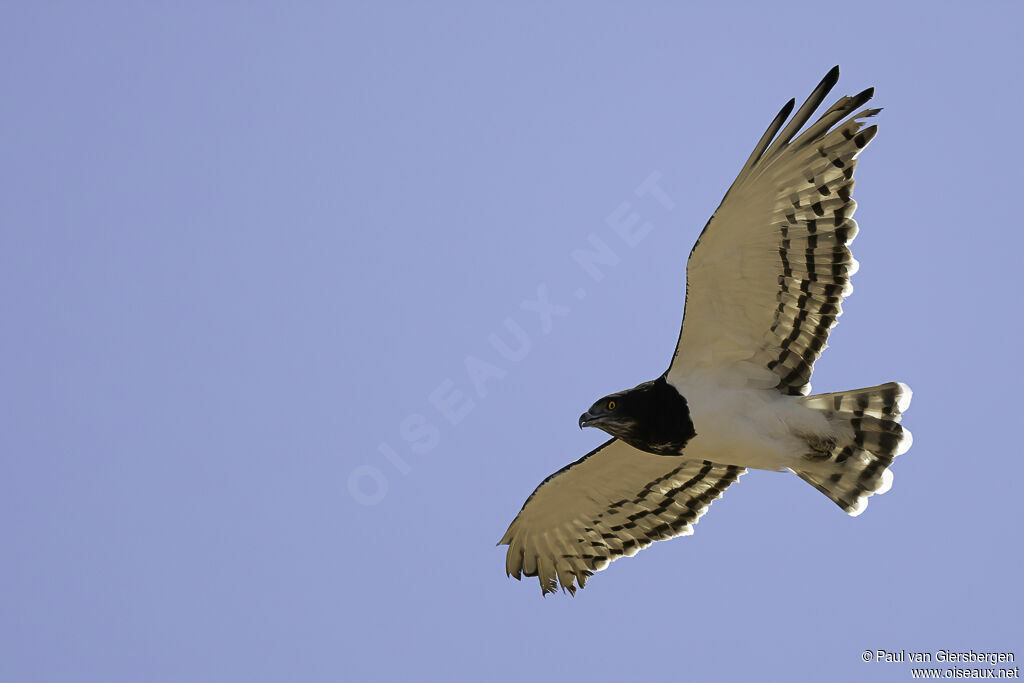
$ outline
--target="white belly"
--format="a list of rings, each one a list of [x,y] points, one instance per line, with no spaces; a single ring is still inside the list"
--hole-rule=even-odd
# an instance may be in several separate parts
[[[722,386],[720,372],[686,377],[676,387],[687,401],[696,434],[687,444],[683,454],[697,459],[758,469],[781,470],[795,464],[807,451],[806,435],[830,433],[831,427],[823,414],[802,405],[799,397],[786,396],[773,389],[755,389],[738,386],[739,382],[725,382],[731,386]]]

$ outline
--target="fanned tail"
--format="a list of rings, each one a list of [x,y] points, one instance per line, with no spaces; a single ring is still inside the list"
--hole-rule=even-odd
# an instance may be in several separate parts
[[[827,496],[851,516],[859,515],[866,508],[869,496],[888,492],[894,478],[888,468],[895,457],[907,451],[912,443],[911,433],[900,424],[901,416],[909,405],[913,393],[907,385],[896,381],[877,386],[847,391],[807,396],[802,401],[805,406],[821,411],[834,420],[847,421],[854,437],[845,443],[809,443],[811,450],[805,457],[806,466],[792,468],[795,473]]]

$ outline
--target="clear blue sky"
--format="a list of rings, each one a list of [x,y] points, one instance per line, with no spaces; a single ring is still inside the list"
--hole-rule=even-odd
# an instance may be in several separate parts
[[[25,3],[7,6],[0,29],[0,317],[0,682],[453,680],[908,681],[910,665],[862,663],[863,649],[1013,651],[1024,658],[1021,619],[1020,275],[1022,166],[1020,4],[976,2],[955,11],[924,3],[770,3],[698,7],[696,3],[404,4],[222,3]],[[601,395],[656,376],[667,366],[682,312],[685,255],[760,134],[788,97],[803,98],[836,62],[843,69],[836,95],[875,85],[881,131],[859,164],[855,291],[813,379],[818,392],[903,380],[916,391],[905,421],[915,435],[914,449],[896,461],[894,488],[854,520],[793,475],[752,472],[713,506],[690,537],[656,545],[598,575],[574,599],[506,579],[497,539],[539,480],[598,444],[603,434],[575,426],[578,415]],[[613,247],[616,260],[597,282],[571,258],[595,236]],[[608,224],[633,214],[651,226],[638,245],[627,246]],[[656,173],[672,207],[634,191]],[[548,320],[530,308],[540,290],[560,311]]]

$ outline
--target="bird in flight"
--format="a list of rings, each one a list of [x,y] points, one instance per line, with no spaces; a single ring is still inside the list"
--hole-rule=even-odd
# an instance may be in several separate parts
[[[790,119],[796,100],[790,100],[769,125],[691,251],[687,263],[684,319],[670,366],[660,377],[599,399],[579,418],[579,427],[598,427],[613,438],[545,479],[529,497],[498,544],[507,545],[506,572],[513,577],[537,576],[544,595],[559,587],[572,594],[616,558],[633,555],[653,542],[688,534],[713,501],[750,468],[794,473],[854,517],[864,511],[869,496],[886,492],[892,484],[891,462],[911,446],[911,434],[899,423],[911,400],[911,388],[900,382],[831,393],[809,394],[812,370],[851,290],[850,279],[858,267],[848,247],[857,233],[852,195],[857,156],[876,135],[877,125],[865,125],[880,109],[859,109],[873,97],[873,88],[842,98],[801,132],[838,80],[839,67],[833,67]]]

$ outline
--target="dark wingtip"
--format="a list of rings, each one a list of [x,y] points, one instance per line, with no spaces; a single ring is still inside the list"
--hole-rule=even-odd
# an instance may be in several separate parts
[[[835,65],[826,75],[823,80],[823,82],[828,82],[830,87],[836,84],[838,80],[840,69],[839,65]]]
[[[792,111],[795,106],[795,98],[791,98],[781,110],[780,115],[783,119],[787,118]]]
[[[870,87],[851,97],[848,105],[849,109],[854,109],[858,108],[870,100],[874,95],[874,87]]]

